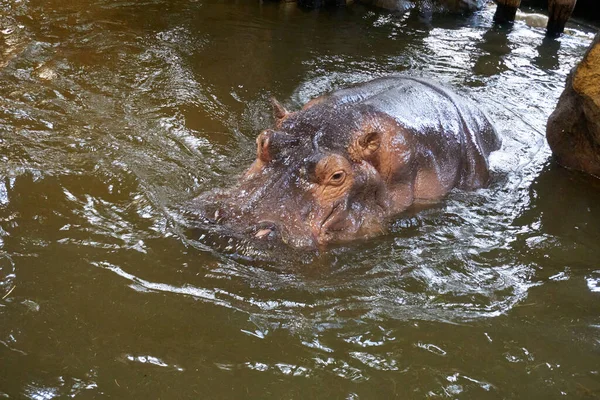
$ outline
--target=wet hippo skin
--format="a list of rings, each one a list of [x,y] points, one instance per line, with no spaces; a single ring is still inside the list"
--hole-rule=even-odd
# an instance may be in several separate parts
[[[193,201],[193,208],[208,222],[221,224],[259,240],[278,238],[291,245],[301,247],[321,247],[329,244],[370,237],[384,232],[391,218],[414,204],[438,200],[454,188],[470,190],[485,186],[489,177],[487,155],[500,147],[500,141],[490,121],[473,103],[430,81],[410,77],[392,76],[377,79],[312,99],[300,111],[290,112],[274,100],[275,126],[260,133],[257,138],[257,157],[235,187],[203,193]]]

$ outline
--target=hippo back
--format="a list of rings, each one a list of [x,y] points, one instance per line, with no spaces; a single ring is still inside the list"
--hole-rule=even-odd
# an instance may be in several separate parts
[[[458,187],[469,189],[483,186],[487,177],[487,155],[500,147],[500,140],[488,118],[474,103],[463,98],[438,85],[423,79],[399,76],[393,76],[378,79],[352,87],[335,91],[322,100],[335,107],[350,107],[362,104],[378,112],[384,113],[392,117],[403,127],[419,138],[419,142],[424,144],[420,150],[423,159],[433,152],[437,158],[446,158],[440,164],[445,165],[453,164],[457,156],[454,150],[459,149],[462,166]]]

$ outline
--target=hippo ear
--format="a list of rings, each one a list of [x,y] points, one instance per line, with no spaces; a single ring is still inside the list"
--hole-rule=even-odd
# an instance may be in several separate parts
[[[273,115],[277,122],[279,122],[283,120],[288,117],[290,113],[289,113],[282,104],[273,97],[272,96],[270,100],[273,110]]]
[[[267,163],[271,161],[273,157],[272,151],[271,146],[272,148],[272,143],[271,143],[274,132],[270,129],[264,131],[259,134],[256,140],[257,146],[257,158],[263,162],[263,163]]]
[[[361,136],[358,141],[358,145],[361,147],[360,152],[363,159],[370,159],[376,153],[379,148],[381,144],[381,133],[376,131],[372,131],[374,132],[369,132]]]
[[[354,135],[354,137],[348,149],[349,155],[355,162],[372,161],[374,157],[377,153],[381,145],[382,139],[382,134],[377,131],[363,131]]]

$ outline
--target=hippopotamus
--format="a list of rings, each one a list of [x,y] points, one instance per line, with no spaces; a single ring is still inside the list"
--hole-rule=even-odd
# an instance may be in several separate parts
[[[434,82],[414,77],[392,76],[379,78],[312,99],[298,111],[290,112],[273,98],[274,127],[258,133],[256,158],[234,186],[204,193],[192,201],[196,210],[208,223],[224,225],[229,229],[257,240],[273,240],[277,238],[292,246],[321,248],[330,244],[371,237],[384,233],[393,217],[412,206],[438,201],[454,188],[469,190],[483,187],[489,181],[488,155],[500,147],[500,139],[488,118],[476,105]]]

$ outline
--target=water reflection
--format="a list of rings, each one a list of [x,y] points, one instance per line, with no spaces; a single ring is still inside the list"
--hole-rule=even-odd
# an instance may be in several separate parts
[[[538,56],[534,58],[535,64],[540,68],[546,68],[550,70],[555,70],[559,68],[560,63],[560,59],[558,55],[560,48],[560,42],[554,38],[544,37],[541,43],[537,48]]]
[[[575,237],[592,245],[587,239],[597,236],[600,232],[600,182],[594,177],[561,168],[552,163],[545,167],[535,180],[530,189],[532,200],[536,206],[546,211],[535,218],[541,223],[541,228],[548,234],[564,237]],[[531,212],[524,212],[523,218],[531,217]],[[559,214],[563,218],[556,218]]]
[[[482,55],[477,59],[473,68],[474,74],[488,77],[498,75],[509,69],[504,62],[504,58],[510,54],[511,50],[509,37],[510,29],[505,26],[494,25],[482,36],[482,40],[478,44],[479,49],[482,51]]]
[[[541,257],[551,257],[552,261],[557,264],[557,269],[563,262],[571,268],[589,268],[600,255],[594,238],[600,234],[600,210],[598,206],[600,199],[600,184],[596,178],[580,173],[566,170],[551,163],[543,169],[530,188],[530,196],[534,208],[524,211],[520,217],[515,220],[516,225],[530,227],[530,231],[543,233],[524,235],[530,249]],[[534,209],[544,211],[540,213],[533,213]],[[563,251],[570,248],[568,255]]]

